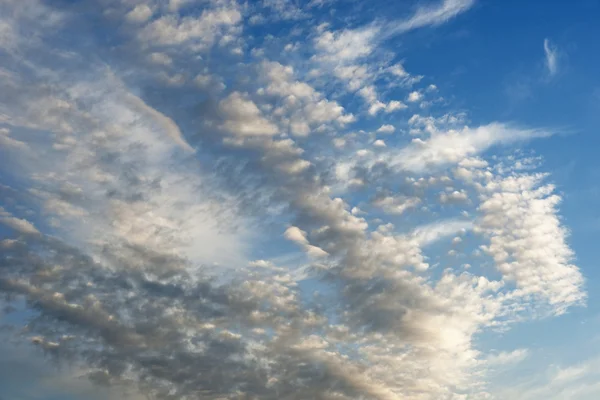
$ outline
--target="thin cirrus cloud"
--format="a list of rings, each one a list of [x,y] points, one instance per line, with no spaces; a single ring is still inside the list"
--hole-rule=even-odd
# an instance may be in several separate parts
[[[559,69],[558,58],[558,51],[555,45],[547,38],[545,38],[543,44],[544,51],[545,55],[545,65],[547,69],[549,76],[554,76],[558,73]]]
[[[522,127],[500,122],[471,126],[462,111],[405,116],[407,105],[398,100],[414,93],[432,96],[431,84],[380,54],[388,39],[374,23],[347,30],[324,24],[314,27],[308,15],[336,3],[314,2],[304,8],[285,1],[263,3],[264,8],[278,11],[271,20],[310,32],[306,41],[298,41],[296,33],[273,35],[269,24],[247,15],[247,6],[234,1],[147,3],[120,2],[84,4],[85,13],[42,1],[0,2],[0,27],[14,40],[1,46],[9,62],[0,74],[0,236],[0,290],[3,304],[15,300],[7,325],[23,328],[19,321],[28,320],[18,339],[101,385],[131,390],[156,399],[191,398],[224,399],[394,399],[489,398],[495,393],[486,380],[492,365],[517,363],[527,352],[497,352],[476,341],[478,333],[510,329],[520,321],[561,314],[586,302],[583,280],[558,211],[561,198],[531,157],[494,154],[495,149],[550,136],[553,130]],[[393,34],[449,21],[475,4],[471,1],[446,1],[417,9]],[[403,126],[408,126],[415,140],[403,143]],[[385,84],[398,78],[396,95]],[[456,258],[445,257],[444,246],[451,246]],[[91,18],[89,30],[80,19]]]
[[[390,34],[400,34],[411,30],[428,26],[433,26],[440,25],[465,12],[475,5],[475,0],[443,0],[436,4],[427,6],[422,6],[409,18],[403,21],[396,22],[390,26],[391,30]]]

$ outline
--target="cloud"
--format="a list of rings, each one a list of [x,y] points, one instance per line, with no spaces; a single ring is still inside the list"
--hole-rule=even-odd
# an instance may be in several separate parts
[[[521,362],[527,358],[529,354],[529,349],[517,349],[510,352],[501,352],[488,356],[487,363],[492,366],[503,366]]]
[[[147,3],[153,15],[127,22],[132,3],[90,4],[76,15],[63,7],[55,8],[65,26],[48,25],[17,12],[21,3],[3,2],[0,22],[28,26],[27,38],[16,29],[20,53],[7,52],[12,70],[0,74],[0,139],[18,142],[0,162],[1,195],[0,286],[3,302],[15,299],[22,307],[12,322],[22,328],[18,339],[35,345],[40,354],[67,363],[100,386],[133,387],[143,395],[162,400],[175,398],[420,399],[485,398],[489,360],[518,358],[516,354],[490,353],[477,335],[550,314],[560,314],[585,300],[582,275],[573,263],[558,208],[559,198],[537,173],[523,169],[527,159],[488,153],[497,145],[509,145],[551,134],[548,130],[518,128],[500,122],[469,127],[464,114],[437,114],[408,116],[384,114],[407,107],[399,101],[385,98],[393,87],[403,99],[419,80],[378,52],[385,38],[376,24],[338,30],[324,24],[315,28],[301,15],[310,11],[294,2],[272,1],[255,6],[277,10],[276,21],[295,20],[296,31],[287,36],[266,23],[255,31],[247,17],[254,4],[242,6],[232,1],[214,0],[196,4],[181,2]],[[440,23],[469,8],[470,2],[446,2],[438,8],[419,8],[409,29]],[[417,138],[406,144],[400,136],[377,142],[378,133],[408,127]],[[96,28],[57,42],[52,32],[69,34],[90,20]],[[470,246],[485,252],[489,265],[483,265]],[[100,63],[96,54],[120,53]],[[279,52],[291,42],[298,44],[294,52]],[[454,256],[447,258],[444,246],[451,246]],[[25,314],[28,326],[19,326]]]
[[[181,17],[177,14],[167,14],[153,20],[139,31],[138,38],[143,45],[151,47],[184,44],[192,49],[205,50],[222,36],[235,34],[237,25],[242,19],[241,13],[236,4],[232,2],[212,2],[214,7],[203,10],[199,16],[187,16]],[[141,22],[149,17],[150,12],[147,5],[139,5],[127,15],[128,20],[133,18],[136,22]]]
[[[0,128],[0,144],[5,148],[19,148],[23,149],[27,147],[26,143],[23,142],[18,140],[11,137],[10,132],[8,129],[4,128]]]
[[[558,72],[558,51],[556,47],[552,44],[548,38],[545,38],[543,44],[545,56],[545,64],[549,75],[552,76],[556,75]]]
[[[392,125],[388,124],[384,124],[379,128],[377,130],[378,133],[383,133],[387,134],[392,133],[395,131],[395,127]]]
[[[233,92],[226,98],[221,101],[219,105],[220,110],[226,116],[226,121],[221,128],[236,135],[245,136],[262,136],[260,135],[271,136],[279,132],[277,126],[263,117],[260,110],[253,101],[243,94],[239,92]]]
[[[40,354],[36,352],[32,345],[16,346],[9,334],[3,333],[2,352],[4,356],[0,364],[0,383],[2,387],[2,398],[26,398],[36,400],[40,400],[51,396],[63,398],[67,397],[83,397],[91,399],[126,400],[139,400],[143,399],[142,395],[128,388],[108,388],[97,385],[86,379],[82,379],[85,375],[85,369],[70,368],[65,365],[60,371],[56,370],[55,366]]]
[[[307,136],[314,128],[321,127],[334,122],[339,126],[343,126],[354,121],[355,117],[351,114],[345,112],[344,108],[335,101],[328,100],[322,94],[305,82],[300,81],[294,76],[295,72],[291,66],[285,66],[277,62],[264,61],[260,66],[260,71],[265,87],[258,90],[260,94],[275,96],[283,100],[283,102],[276,111],[281,117],[281,124],[293,134],[299,136]]]
[[[367,27],[358,29],[348,29],[334,32],[326,30],[315,38],[315,48],[323,54],[319,56],[321,60],[336,63],[347,63],[369,56],[376,48],[376,40],[379,30],[375,27]]]
[[[478,154],[495,145],[508,144],[529,139],[549,136],[551,132],[533,129],[520,129],[497,123],[473,128],[466,127],[460,130],[451,130],[437,134],[426,140],[418,139],[413,139],[410,145],[402,149],[396,154],[389,154],[389,162],[391,166],[411,171],[421,171],[438,166],[458,162],[464,158]]]
[[[468,201],[468,194],[463,190],[455,190],[447,193],[443,191],[440,195],[440,203],[444,204],[459,203]]]
[[[310,16],[290,0],[262,0],[262,6],[266,7],[275,12],[278,18],[284,20],[295,20],[299,19],[306,18]]]
[[[451,219],[419,227],[413,232],[413,235],[421,245],[428,245],[442,238],[454,235],[459,232],[463,232],[472,228],[472,224],[470,221],[466,220]]]
[[[582,292],[583,278],[579,271],[571,262],[573,255],[566,242],[567,233],[560,225],[555,209],[561,200],[560,196],[554,193],[554,188],[551,184],[542,185],[543,175],[529,175],[524,174],[489,180],[481,189],[484,199],[479,208],[482,218],[478,221],[477,228],[490,237],[490,244],[482,248],[494,258],[497,268],[507,281],[514,282],[522,295],[536,295],[548,299],[551,313],[562,314],[570,304],[583,303],[586,295]]]
[[[414,91],[408,94],[407,101],[410,102],[415,103],[413,102],[418,102],[423,99],[423,94],[417,91]]]
[[[26,220],[15,217],[1,207],[0,208],[0,223],[14,230],[19,233],[30,235],[40,234],[39,232],[32,223]]]
[[[421,199],[415,197],[409,198],[402,196],[388,196],[384,197],[380,197],[373,201],[374,205],[382,209],[386,212],[390,214],[402,214],[407,210],[413,208],[417,206],[421,203]]]
[[[134,7],[131,11],[126,14],[126,19],[131,22],[136,23],[141,23],[145,22],[150,19],[153,13],[151,8],[145,4],[139,4]]]
[[[171,119],[148,105],[140,98],[130,93],[126,93],[125,96],[124,101],[133,108],[134,112],[137,112],[143,116],[147,115],[151,122],[156,124],[180,146],[187,151],[193,152],[193,149],[185,139],[176,123]]]
[[[503,396],[512,396],[516,395],[525,400],[532,400],[540,398],[545,398],[553,400],[557,400],[565,398],[575,398],[589,400],[596,398],[600,392],[600,386],[598,383],[598,369],[599,361],[597,356],[592,356],[591,358],[568,365],[557,365],[553,364],[540,369],[532,374],[523,376],[514,384],[499,390],[499,394]]]
[[[475,4],[475,0],[442,0],[441,3],[434,6],[424,7],[418,8],[414,15],[409,18],[394,25],[392,29],[392,34],[396,34],[406,32],[415,29],[428,26],[435,26],[440,25],[446,22],[460,14],[470,9]]]

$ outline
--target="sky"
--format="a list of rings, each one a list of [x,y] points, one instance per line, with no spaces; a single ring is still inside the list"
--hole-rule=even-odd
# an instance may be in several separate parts
[[[383,0],[110,0],[0,1],[0,400],[280,399],[364,400],[597,399],[600,395],[600,275],[596,267],[596,238],[600,231],[600,162],[596,154],[600,116],[600,1],[426,0],[394,2]]]

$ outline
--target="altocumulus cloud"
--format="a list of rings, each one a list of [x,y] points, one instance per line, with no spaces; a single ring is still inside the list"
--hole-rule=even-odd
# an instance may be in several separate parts
[[[71,364],[97,384],[132,388],[159,399],[489,399],[484,376],[491,365],[524,359],[526,348],[499,354],[475,346],[476,335],[487,330],[508,329],[519,321],[560,314],[586,301],[582,281],[557,210],[561,200],[533,157],[488,157],[494,149],[549,136],[553,132],[496,122],[470,127],[465,114],[420,115],[417,101],[437,93],[419,85],[420,78],[381,55],[388,39],[381,28],[388,23],[399,27],[393,34],[444,23],[473,7],[474,1],[446,1],[416,9],[405,19],[348,27],[327,24],[325,9],[336,2],[313,1],[302,7],[289,0],[240,3],[232,0],[182,1],[105,0],[75,3],[0,0],[0,161],[1,194],[0,291],[28,318],[18,335],[51,357]],[[436,242],[452,242],[463,258],[442,257],[439,265],[430,265]],[[289,26],[277,36],[268,33],[270,21]],[[400,138],[394,126],[411,125],[411,138]],[[386,133],[385,145],[373,146],[375,136]],[[487,268],[462,269],[464,261]]]

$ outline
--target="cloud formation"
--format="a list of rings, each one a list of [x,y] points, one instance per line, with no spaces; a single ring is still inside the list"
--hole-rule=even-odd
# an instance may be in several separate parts
[[[24,3],[1,2],[0,21],[19,46],[0,42],[8,66],[0,72],[0,194],[0,289],[5,303],[17,301],[31,318],[20,335],[47,356],[82,369],[91,381],[105,386],[132,387],[156,399],[489,399],[485,377],[491,366],[521,360],[525,353],[500,353],[479,347],[476,340],[480,333],[509,328],[518,321],[559,314],[585,302],[583,283],[557,210],[561,199],[530,158],[489,154],[493,149],[551,135],[548,129],[530,129],[498,122],[471,127],[463,113],[404,116],[406,106],[386,90],[393,85],[412,103],[436,90],[377,52],[386,45],[377,24],[337,29],[331,25],[312,26],[308,14],[328,4],[313,1],[305,7],[286,1],[265,1],[254,7],[232,1],[105,1],[72,8],[29,0]],[[438,25],[471,8],[473,1],[446,1],[435,7],[419,8],[395,33]],[[263,9],[274,10],[273,21],[286,21],[309,36],[290,48],[298,33],[277,35],[251,33],[268,15]],[[461,263],[438,249],[449,245]],[[14,27],[30,26],[27,36]],[[465,260],[479,268],[462,268]]]
[[[552,44],[548,38],[545,38],[543,44],[545,56],[545,64],[549,75],[552,76],[556,75],[558,72],[558,52],[556,47]]]
[[[395,35],[401,33],[411,30],[427,26],[435,26],[440,25],[446,22],[469,9],[475,4],[475,0],[442,0],[442,1],[434,5],[420,7],[411,17],[393,26],[392,31]]]

